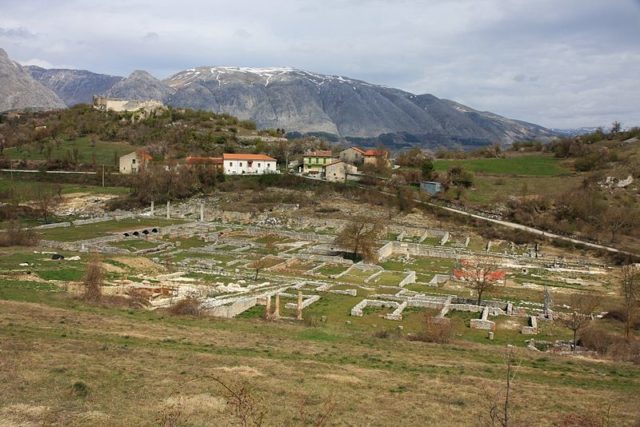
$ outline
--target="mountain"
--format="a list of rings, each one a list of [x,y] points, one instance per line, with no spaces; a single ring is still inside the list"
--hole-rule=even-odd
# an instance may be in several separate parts
[[[65,103],[68,107],[82,103],[91,103],[93,95],[104,93],[117,83],[124,79],[121,77],[95,73],[84,70],[60,69],[46,69],[35,66],[26,66],[32,77],[56,93]]]
[[[3,49],[0,48],[0,112],[9,110],[30,109],[37,109],[48,110],[61,108],[65,108],[64,102],[52,91],[34,79],[26,68],[11,60]]]
[[[596,131],[599,127],[579,127],[577,128],[552,128],[551,130],[559,135],[571,137],[576,136],[592,133]]]
[[[459,145],[465,147],[484,145],[495,142],[506,143],[524,139],[548,139],[556,135],[553,131],[533,124],[506,118],[490,112],[482,112],[455,102],[438,98],[429,94],[417,95],[404,91],[341,76],[325,75],[289,68],[202,67],[182,71],[164,80],[159,80],[144,71],[135,71],[128,77],[117,81],[110,87],[102,91],[95,85],[95,93],[110,97],[141,100],[156,99],[174,107],[189,108],[224,113],[255,121],[260,128],[283,128],[292,133],[322,135],[336,140],[342,138],[358,143],[373,145],[382,142],[400,147],[407,145]],[[62,89],[74,87],[73,78],[79,79],[78,86],[85,84],[89,78],[83,74],[65,74],[64,85],[48,84],[66,100],[68,93]],[[46,84],[46,73],[33,73]],[[118,77],[106,76],[114,80]]]
[[[176,92],[165,100],[169,105],[229,113],[240,118],[255,120],[259,127],[283,128],[302,133],[330,134],[352,139],[371,140],[383,135],[405,135],[404,139],[418,142],[476,144],[484,144],[497,141],[507,143],[520,139],[554,137],[552,132],[540,126],[506,118],[489,112],[481,112],[451,101],[440,99],[432,95],[416,95],[400,90],[339,76],[324,75],[288,68],[200,67],[180,72],[163,81]]]
[[[140,70],[136,70],[128,77],[119,81],[104,93],[107,97],[134,100],[165,100],[174,93],[174,90],[147,72]]]

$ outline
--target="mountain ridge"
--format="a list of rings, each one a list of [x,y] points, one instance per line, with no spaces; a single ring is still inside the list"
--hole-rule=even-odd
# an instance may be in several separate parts
[[[92,73],[92,78],[110,79],[113,85],[105,89],[108,84],[95,88],[95,94],[128,99],[158,99],[171,106],[231,114],[241,119],[253,120],[261,128],[283,128],[288,131],[303,134],[323,134],[332,135],[339,139],[354,139],[374,143],[382,137],[411,145],[480,145],[494,143],[508,144],[516,140],[531,139],[549,139],[555,136],[554,132],[541,126],[479,110],[429,94],[416,94],[343,76],[321,74],[290,67],[266,67],[202,66],[183,70],[161,80],[142,70],[135,71],[125,78]],[[42,77],[45,73],[32,71],[35,78],[39,77],[55,91],[62,90],[51,83],[56,80],[50,76],[46,82]],[[74,74],[64,70],[56,70],[73,80]],[[62,91],[65,100],[69,100],[69,94]],[[85,90],[85,103],[90,101]]]

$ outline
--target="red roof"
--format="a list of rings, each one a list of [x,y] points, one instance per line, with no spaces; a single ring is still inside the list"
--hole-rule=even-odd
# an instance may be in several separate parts
[[[275,161],[277,160],[264,154],[253,154],[231,153],[223,153],[223,160],[247,160],[251,161],[256,160],[271,161]]]
[[[224,162],[223,161],[222,157],[206,157],[188,156],[186,159],[186,163],[191,165],[202,164],[221,164]]]
[[[364,151],[364,156],[371,157],[383,157],[387,155],[387,151],[383,150],[371,149]]]
[[[456,279],[463,280],[475,280],[477,275],[479,279],[480,272],[471,271],[467,271],[460,269],[453,269],[453,275]],[[505,271],[500,270],[496,270],[487,272],[485,278],[487,282],[496,282],[501,281],[505,279],[506,275]]]
[[[136,150],[136,152],[137,157],[138,157],[145,160],[152,160],[153,158],[153,156],[143,149]]]
[[[305,154],[305,157],[332,157],[332,152],[329,150],[319,150],[311,152]]]
[[[365,151],[357,147],[350,147],[350,149],[352,149],[362,154],[366,153],[365,152]]]

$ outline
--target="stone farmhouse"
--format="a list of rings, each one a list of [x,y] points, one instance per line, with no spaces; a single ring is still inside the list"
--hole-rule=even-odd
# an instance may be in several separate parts
[[[335,161],[323,167],[323,175],[325,180],[333,182],[346,182],[349,174],[357,174],[358,170],[356,166],[345,162],[341,160],[335,160]]]
[[[141,149],[128,154],[121,156],[119,160],[119,172],[122,174],[133,174],[137,173],[146,167],[148,163],[152,160],[152,156],[146,151]]]
[[[317,175],[322,173],[325,166],[337,160],[338,159],[333,158],[331,150],[318,150],[304,154],[303,158],[302,171],[303,174],[308,174]]]
[[[264,154],[235,154],[225,153],[222,158],[223,162],[223,170],[225,175],[256,175],[274,173],[278,173],[277,168],[277,160]]]
[[[380,159],[389,165],[389,152],[385,150],[371,149],[364,150],[357,147],[351,147],[344,150],[339,153],[339,159],[343,161],[357,166],[370,164],[375,165]]]

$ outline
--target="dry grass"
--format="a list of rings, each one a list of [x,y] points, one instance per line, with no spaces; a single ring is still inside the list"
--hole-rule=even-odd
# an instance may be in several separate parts
[[[255,398],[265,403],[267,411],[264,425],[300,425],[299,401],[304,397],[306,414],[322,414],[330,400],[336,404],[328,425],[456,425],[471,425],[486,406],[480,390],[500,388],[503,369],[500,347],[467,343],[440,345],[401,340],[337,335],[330,341],[305,333],[311,329],[301,325],[247,320],[221,321],[194,318],[148,317],[92,306],[57,308],[39,304],[0,301],[0,390],[2,415],[10,410],[13,424],[104,425],[208,425],[213,418],[218,425],[232,425],[237,420],[223,404],[227,396],[214,377],[237,389],[247,385]],[[637,418],[635,394],[640,386],[640,369],[631,366],[522,352],[518,353],[523,362],[515,388],[514,417],[533,426],[557,423],[562,414],[585,411],[604,400],[616,402],[611,412],[615,426]],[[85,398],[69,392],[77,381],[86,384],[89,391]],[[14,410],[18,405],[34,406],[39,410]]]

